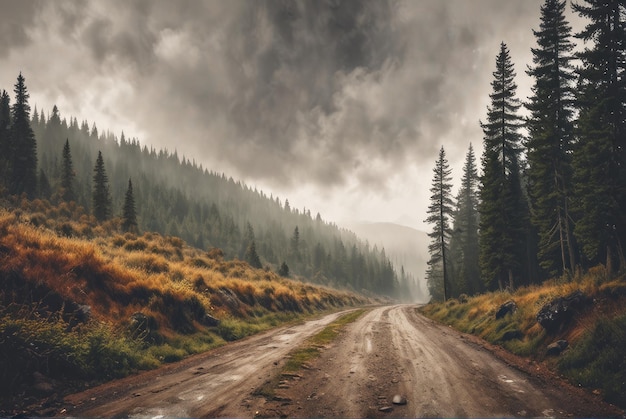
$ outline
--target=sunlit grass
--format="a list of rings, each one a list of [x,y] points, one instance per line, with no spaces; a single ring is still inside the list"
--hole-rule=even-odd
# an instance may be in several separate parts
[[[51,354],[47,359],[67,366],[56,371],[58,378],[85,377],[113,378],[138,369],[153,368],[215,347],[321,311],[368,303],[365,298],[351,293],[313,286],[283,278],[268,269],[252,269],[247,263],[237,260],[224,261],[215,249],[205,251],[189,247],[181,239],[148,232],[141,235],[121,233],[118,218],[99,224],[81,208],[74,205],[53,206],[46,201],[25,201],[14,211],[0,210],[0,351],[22,351],[36,357],[38,349],[45,348]],[[5,384],[1,390],[9,394],[13,384],[43,367],[39,363],[26,360],[20,369],[0,368],[0,377]],[[130,332],[131,316],[140,312],[155,323],[156,329],[143,333]],[[74,323],[74,310],[79,306],[89,307],[88,321]],[[220,323],[210,327],[206,321],[209,316]]]

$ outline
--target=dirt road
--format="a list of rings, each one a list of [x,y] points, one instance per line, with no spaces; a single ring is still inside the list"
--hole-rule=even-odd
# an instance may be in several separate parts
[[[508,365],[470,338],[434,323],[418,314],[413,306],[391,306],[372,309],[348,326],[340,338],[322,352],[322,356],[298,376],[285,377],[273,401],[253,395],[254,391],[277,374],[288,352],[336,318],[337,314],[296,326],[274,330],[230,345],[157,371],[152,371],[68,397],[66,410],[60,413],[73,416],[170,417],[248,417],[257,416],[394,417],[533,416],[622,416],[623,412],[601,402],[592,396],[552,379],[530,375]],[[406,404],[393,404],[395,394],[406,398]]]

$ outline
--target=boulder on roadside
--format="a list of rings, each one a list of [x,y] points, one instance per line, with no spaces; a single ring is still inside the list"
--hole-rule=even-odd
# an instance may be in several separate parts
[[[155,318],[140,312],[136,312],[130,316],[129,329],[131,333],[132,337],[149,342],[157,343],[161,340],[161,336],[157,332],[158,328],[158,324]]]
[[[555,342],[554,342],[547,347],[546,351],[546,355],[555,356],[557,356],[561,354],[568,346],[568,341],[564,340],[559,340]]]
[[[537,322],[549,333],[555,333],[561,331],[568,322],[573,318],[575,313],[587,306],[592,300],[584,294],[579,289],[564,297],[558,297],[543,306],[537,314]]]
[[[523,333],[519,330],[515,329],[516,330],[510,330],[505,332],[500,339],[502,341],[509,341],[515,339],[520,340],[524,337]]]
[[[53,394],[55,391],[53,380],[37,371],[33,373],[33,385],[32,387],[38,395],[47,396]]]
[[[512,300],[510,300],[501,305],[496,313],[496,320],[503,318],[508,314],[512,314],[517,310],[517,306],[515,302]]]

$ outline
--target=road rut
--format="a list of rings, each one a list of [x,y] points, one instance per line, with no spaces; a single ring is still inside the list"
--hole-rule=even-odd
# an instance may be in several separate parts
[[[624,416],[624,412],[601,401],[596,397],[555,378],[550,380],[527,373],[494,356],[479,340],[435,323],[419,314],[415,306],[398,305],[372,308],[345,329],[338,339],[323,350],[321,356],[297,376],[286,377],[272,400],[254,395],[255,391],[278,374],[289,352],[339,316],[335,314],[296,326],[278,329],[231,344],[205,355],[200,355],[160,370],[148,372],[68,397],[65,415],[82,416],[155,417],[470,417]],[[404,396],[407,404],[397,405],[392,402],[395,395]]]

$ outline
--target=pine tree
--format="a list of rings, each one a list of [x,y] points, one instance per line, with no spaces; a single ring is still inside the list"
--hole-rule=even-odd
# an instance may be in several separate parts
[[[9,185],[9,193],[18,195],[25,192],[30,198],[34,198],[37,192],[37,145],[33,131],[30,125],[30,107],[28,103],[29,95],[25,84],[25,80],[20,72],[15,85],[15,102],[12,108],[11,117],[11,145],[12,167]]]
[[[429,246],[430,258],[428,262],[429,269],[427,274],[429,289],[433,298],[438,299],[443,298],[444,302],[448,297],[448,276],[447,267],[448,261],[446,253],[448,249],[450,234],[449,222],[453,212],[453,202],[451,196],[451,170],[446,159],[444,148],[441,147],[438,159],[433,170],[434,174],[431,189],[431,202],[428,208],[426,222],[433,225],[433,231],[427,235],[433,240]],[[442,287],[443,294],[439,296],[439,291]]]
[[[38,186],[39,190],[38,192],[38,196],[43,199],[50,199],[52,193],[52,189],[49,181],[47,176],[43,170],[44,169],[40,169],[38,179]]]
[[[539,31],[533,31],[537,40],[538,48],[533,48],[533,66],[526,72],[534,78],[533,93],[527,106],[531,113],[528,122],[529,138],[527,142],[528,168],[528,190],[531,212],[531,221],[539,236],[538,256],[542,267],[552,276],[573,271],[575,266],[575,252],[572,234],[573,226],[569,208],[571,197],[571,164],[570,159],[573,137],[572,111],[573,103],[573,92],[571,83],[574,78],[571,61],[573,45],[570,40],[571,29],[564,16],[565,1],[547,0],[541,8],[541,22]]]
[[[254,232],[252,225],[248,222],[246,226],[246,236],[244,241],[245,249],[244,255],[244,260],[249,263],[251,267],[257,268],[261,268],[262,264],[259,256],[256,249],[256,240]]]
[[[289,268],[286,262],[282,262],[278,271],[278,275],[282,276],[283,277],[289,277],[290,273],[289,272]]]
[[[300,237],[299,230],[298,226],[296,226],[293,233],[290,244],[290,255],[293,261],[299,264],[302,260],[302,257],[300,249]]]
[[[73,185],[75,176],[69,143],[69,139],[66,139],[66,142],[63,148],[62,157],[61,189],[61,199],[66,202],[74,201],[76,198]]]
[[[576,238],[589,265],[605,262],[609,272],[626,269],[623,246],[626,239],[626,55],[626,3],[622,0],[584,0],[584,4],[574,4],[574,10],[591,22],[576,36],[586,42],[591,41],[591,47],[587,47],[579,54],[582,64],[578,70],[577,103],[579,110],[573,159],[576,224],[574,231]]]
[[[10,171],[10,167],[12,152],[11,148],[10,135],[11,118],[10,99],[9,94],[3,89],[0,98],[0,186],[8,186],[8,178]]]
[[[508,49],[503,42],[496,60],[496,69],[492,83],[491,104],[488,108],[487,123],[481,123],[484,134],[484,150],[482,158],[483,173],[481,179],[479,214],[480,214],[480,262],[483,279],[488,287],[494,289],[496,284],[502,289],[507,280],[511,287],[515,286],[514,277],[521,274],[521,265],[526,247],[524,235],[526,209],[520,181],[520,145],[522,137],[519,131],[522,124],[518,111],[521,105],[515,96],[517,87],[514,81],[515,74]]]
[[[451,248],[455,247],[456,256],[450,259],[455,262],[455,281],[458,290],[457,295],[461,293],[474,294],[481,292],[484,288],[480,275],[478,228],[479,219],[478,210],[478,184],[479,180],[473,148],[470,144],[466,157],[461,184],[457,199],[457,207],[454,214],[453,231],[451,239]]]
[[[108,182],[108,178],[106,172],[102,155],[103,154],[99,151],[94,169],[92,201],[93,205],[93,214],[98,221],[104,221],[110,216],[111,200]]]
[[[122,227],[123,231],[127,232],[138,233],[138,227],[136,211],[132,182],[131,179],[129,179],[123,207],[122,222]]]

